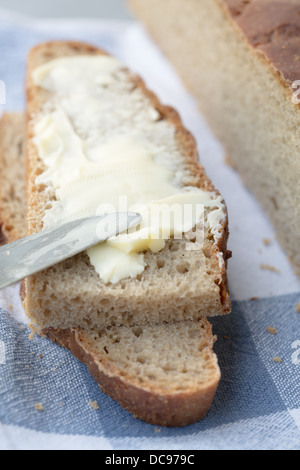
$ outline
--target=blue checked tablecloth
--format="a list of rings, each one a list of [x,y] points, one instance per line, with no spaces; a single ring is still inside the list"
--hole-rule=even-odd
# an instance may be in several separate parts
[[[171,104],[179,110],[185,124],[196,137],[201,159],[209,175],[225,197],[229,210],[231,234],[229,248],[234,252],[229,264],[229,277],[233,306],[232,314],[225,318],[213,318],[214,332],[218,337],[215,349],[219,359],[222,377],[214,402],[207,416],[199,423],[183,428],[169,429],[159,428],[136,420],[116,403],[101,392],[84,365],[80,363],[67,351],[36,335],[31,341],[16,287],[0,291],[0,449],[165,449],[169,450],[222,449],[300,449],[300,314],[296,310],[296,305],[300,300],[300,283],[275,239],[274,232],[254,198],[243,186],[237,174],[225,164],[223,150],[213,136],[199,112],[195,102],[185,89],[174,71],[139,25],[129,22],[79,20],[32,20],[0,11],[0,80],[6,84],[6,105],[1,105],[0,110],[22,110],[24,106],[23,90],[26,55],[28,50],[37,43],[52,39],[72,39],[88,41],[111,52],[144,77],[149,87],[155,90],[164,103]],[[274,266],[277,271],[262,269],[262,265]],[[278,334],[271,334],[266,327],[274,327]],[[90,401],[98,403],[99,409],[93,409]],[[37,403],[41,404],[43,411],[35,408]],[[270,244],[264,243],[264,239],[270,239]]]

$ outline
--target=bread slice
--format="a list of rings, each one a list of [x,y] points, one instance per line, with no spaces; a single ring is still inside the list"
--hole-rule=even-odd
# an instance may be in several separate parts
[[[298,134],[300,122],[299,94],[300,64],[299,58],[300,36],[300,0],[201,0],[185,2],[178,0],[129,0],[132,9],[144,23],[155,40],[178,71],[184,82],[196,97],[200,107],[216,135],[224,145],[227,159],[239,172],[246,185],[250,188],[261,203],[274,226],[279,240],[300,276],[300,253],[298,249],[300,241],[300,191],[298,183],[300,171],[300,140]]]
[[[104,283],[94,269],[85,253],[66,261],[26,280],[26,310],[33,322],[41,328],[52,327],[65,329],[76,326],[87,328],[93,327],[100,328],[111,326],[153,324],[163,322],[176,322],[184,320],[197,320],[202,317],[226,314],[231,310],[226,273],[226,262],[228,255],[226,245],[228,233],[227,213],[224,203],[224,209],[217,236],[213,234],[211,229],[206,229],[204,246],[199,251],[186,251],[186,240],[168,240],[164,249],[155,254],[149,250],[143,255],[147,266],[144,272],[133,279],[124,279],[116,283]],[[33,81],[32,74],[36,67],[58,58],[85,55],[104,55],[103,51],[82,43],[66,42],[52,42],[35,47],[30,53],[28,61],[27,88],[28,119],[27,130],[27,184],[28,198],[27,229],[29,235],[43,229],[43,218],[55,200],[54,188],[37,183],[37,176],[42,174],[47,169],[39,155],[35,140],[35,124],[37,120],[55,106],[55,93],[39,88]],[[188,131],[184,128],[176,111],[169,107],[162,105],[158,100],[145,86],[141,79],[124,68],[121,72],[126,75],[124,89],[117,96],[121,102],[133,94],[143,109],[154,108],[160,115],[149,140],[159,139],[159,144],[165,146],[175,173],[180,176],[179,186],[183,187],[200,188],[218,195],[199,163],[195,141]],[[161,141],[159,131],[161,125],[170,126],[174,135],[175,149],[168,149],[169,142]],[[117,113],[117,118],[124,132],[137,125]],[[119,113],[119,108],[117,103],[115,112]],[[139,116],[139,107],[134,116]],[[100,127],[98,133],[104,132]]]
[[[51,340],[71,350],[74,355],[86,365],[102,390],[116,400],[126,409],[137,417],[153,424],[167,426],[183,426],[197,421],[203,417],[209,409],[219,382],[220,374],[216,356],[212,349],[215,338],[212,334],[211,326],[205,318],[197,322],[184,322],[173,324],[148,325],[141,327],[112,327],[101,330],[71,329],[67,330],[49,329],[42,332]],[[25,213],[24,209],[25,191],[25,155],[24,151],[25,129],[25,120],[22,114],[5,114],[0,122],[0,222],[7,241],[11,242],[18,238],[25,236]]]
[[[24,115],[21,113],[13,113],[11,114],[6,114],[1,118],[0,133],[0,153],[1,157],[0,176],[1,181],[0,186],[0,240],[2,243],[25,237],[26,235],[26,223],[24,219],[26,212],[25,183],[25,168],[24,159],[25,152],[24,147],[25,143],[24,134]]]

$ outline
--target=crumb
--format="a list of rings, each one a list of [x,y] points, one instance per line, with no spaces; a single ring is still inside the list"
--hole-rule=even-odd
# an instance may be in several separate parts
[[[97,401],[92,401],[90,398],[89,403],[89,404],[91,407],[92,408],[95,410],[98,410],[99,409],[99,405],[98,405]]]
[[[281,363],[282,361],[283,360],[279,357],[275,357],[274,356],[273,361],[277,363]]]
[[[40,403],[36,403],[35,405],[35,409],[38,411],[44,411],[44,406]]]
[[[41,358],[44,356],[41,354],[40,353],[38,357]]]
[[[223,338],[226,340],[230,339],[229,338],[229,336],[225,335],[223,335]]]
[[[156,433],[160,433],[161,431],[162,430],[156,427],[154,428],[156,429],[154,429]]]
[[[280,270],[279,270],[276,268],[267,264],[261,264],[260,267],[260,269],[265,270],[267,270],[280,274]]]
[[[225,154],[224,159],[224,161],[223,159],[224,163],[232,168],[236,168],[235,167],[232,161],[232,160],[228,154]]]
[[[296,304],[296,310],[299,314],[300,313],[300,302]]]
[[[263,240],[263,244],[266,246],[270,246],[272,242],[271,241],[269,238],[264,238]]]
[[[8,304],[10,305],[8,306],[11,311],[13,310],[13,305],[12,304]]]
[[[261,299],[258,297],[252,297],[251,296],[250,301],[256,301]]]
[[[37,334],[39,332],[38,328],[34,326],[32,322],[29,322],[28,327],[32,330],[29,336],[29,338],[31,341],[34,337],[36,333]]]
[[[25,365],[25,369],[29,369],[30,367],[30,365]]]
[[[267,331],[271,334],[275,335],[277,334],[277,330],[273,327],[270,327],[270,326],[266,328],[266,332]]]

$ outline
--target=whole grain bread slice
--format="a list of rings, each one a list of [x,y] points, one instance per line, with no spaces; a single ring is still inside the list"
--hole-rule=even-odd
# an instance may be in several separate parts
[[[165,426],[183,426],[199,420],[208,412],[220,379],[220,372],[216,356],[213,351],[214,338],[210,323],[204,318],[196,322],[188,321],[175,324],[161,324],[153,326],[131,327],[127,326],[106,328],[101,330],[93,329],[69,329],[65,330],[52,328],[43,330],[43,334],[56,343],[67,348],[81,361],[85,364],[102,390],[135,416],[149,423]],[[0,222],[6,242],[11,242],[26,235],[25,207],[26,203],[25,186],[25,119],[21,113],[5,114],[0,121]]]
[[[100,328],[111,326],[153,324],[163,322],[176,322],[184,320],[197,320],[202,317],[226,314],[231,310],[226,273],[228,224],[226,210],[224,204],[224,217],[217,241],[210,231],[206,230],[204,246],[202,250],[187,252],[185,240],[168,240],[164,249],[157,254],[147,251],[144,256],[147,266],[144,272],[135,279],[124,279],[115,284],[105,284],[96,272],[85,253],[64,262],[27,279],[25,307],[28,315],[39,328],[49,327],[68,328],[78,326],[85,328],[95,327]],[[40,88],[34,84],[32,74],[36,67],[58,58],[83,55],[100,55],[106,53],[96,48],[82,43],[68,42],[52,42],[35,47],[30,53],[28,61],[27,88],[27,186],[28,198],[27,227],[28,235],[40,231],[43,227],[43,218],[47,210],[55,199],[54,189],[37,184],[36,179],[46,168],[38,153],[34,140],[34,126],[37,119],[45,113],[45,107],[53,104],[52,93]],[[159,112],[160,121],[167,122],[174,127],[177,145],[181,160],[177,168],[182,174],[182,186],[196,187],[209,191],[216,191],[199,162],[195,140],[183,126],[179,116],[174,109],[162,105],[154,94],[148,90],[141,79],[127,70],[127,75],[132,84],[132,93],[137,93]]]

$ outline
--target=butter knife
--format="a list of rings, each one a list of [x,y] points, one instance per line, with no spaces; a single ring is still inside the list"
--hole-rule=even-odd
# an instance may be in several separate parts
[[[141,222],[141,217],[138,213],[129,212],[127,213],[113,213],[72,221],[58,226],[54,228],[48,229],[8,244],[0,248],[0,289],[16,283],[28,276],[50,267],[114,236],[130,228],[137,226]]]

